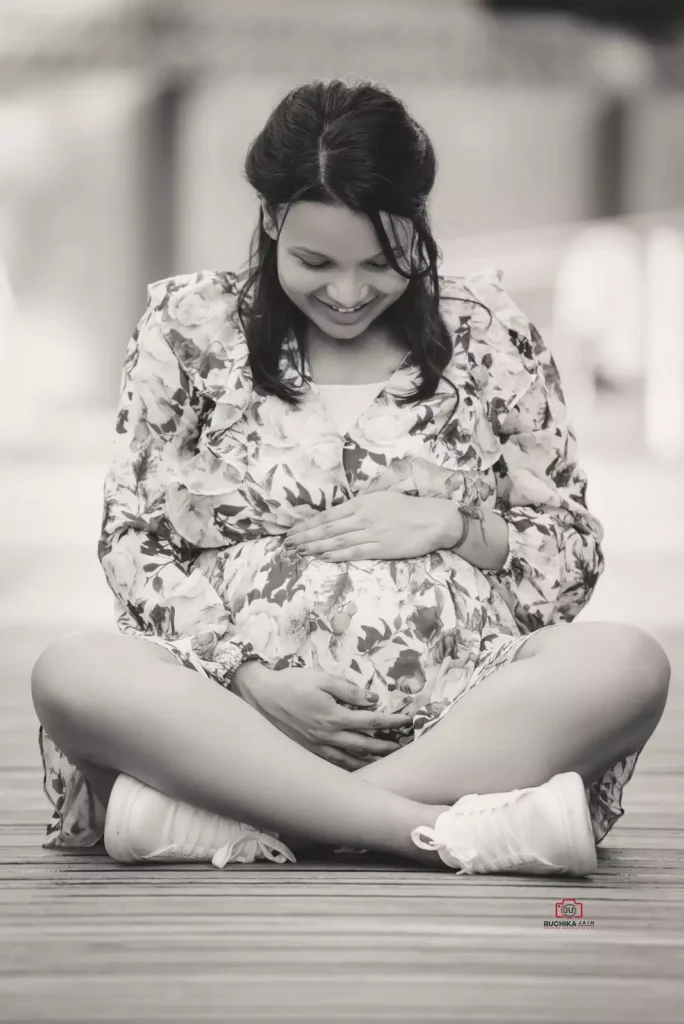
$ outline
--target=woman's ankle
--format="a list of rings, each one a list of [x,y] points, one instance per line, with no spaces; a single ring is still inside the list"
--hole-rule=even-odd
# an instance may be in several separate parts
[[[392,829],[391,836],[385,842],[379,843],[370,837],[355,845],[345,844],[351,848],[367,849],[379,854],[383,853],[402,857],[436,867],[444,867],[438,853],[418,848],[411,838],[411,832],[419,826],[434,827],[437,817],[445,811],[450,809],[450,805],[421,805],[416,803],[401,814]],[[332,850],[337,846],[344,846],[344,843],[328,844],[280,832],[279,839],[287,845],[299,860],[315,859],[317,854]]]

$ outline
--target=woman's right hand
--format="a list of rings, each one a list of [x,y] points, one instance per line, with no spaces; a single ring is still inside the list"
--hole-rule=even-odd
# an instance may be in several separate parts
[[[256,661],[247,661],[236,671],[231,689],[250,704],[284,733],[307,749],[333,763],[352,771],[399,748],[400,744],[394,741],[375,738],[368,734],[379,729],[395,731],[412,727],[412,717],[404,713],[374,711],[370,692],[351,682],[322,671],[299,668],[273,670]],[[347,708],[341,702],[352,706]]]

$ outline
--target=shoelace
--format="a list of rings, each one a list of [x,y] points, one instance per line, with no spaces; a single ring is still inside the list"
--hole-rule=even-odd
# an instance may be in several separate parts
[[[447,811],[443,820],[441,814],[434,828],[420,826],[412,832],[412,836],[420,848],[445,852],[459,863],[457,874],[493,873],[510,870],[528,865],[533,861],[552,869],[559,867],[541,857],[526,851],[508,822],[509,816],[504,814],[501,820],[495,820],[495,813],[516,804],[527,790],[513,792],[502,802],[462,810],[462,815],[470,819],[468,830],[472,841],[472,845],[441,833],[448,828]],[[420,837],[425,837],[429,842],[420,842]]]
[[[277,838],[266,833],[250,832],[243,832],[218,849],[212,858],[212,864],[221,870],[231,861],[250,863],[257,859],[257,854],[262,854],[264,858],[277,863],[296,862],[296,858],[290,849]]]
[[[451,840],[448,844],[439,840],[435,830],[427,826],[420,826],[411,833],[412,838],[416,844],[423,849],[439,852],[445,850],[460,863],[456,875],[477,873],[478,869],[476,864],[477,854],[474,849],[463,846],[456,846]]]
[[[256,860],[258,854],[277,863],[296,862],[296,858],[290,849],[273,834],[259,832],[246,824],[236,823],[237,834],[230,840],[215,851],[211,863],[222,870],[230,860],[249,864]],[[171,844],[155,851],[147,857],[152,860],[169,853],[175,855],[179,853],[188,859],[205,860],[216,844],[217,837],[222,826],[221,819],[209,812],[195,809],[186,836],[185,842],[181,844]],[[179,802],[173,808],[167,824],[168,831],[173,834],[176,817],[185,811]],[[207,830],[207,825],[213,825],[213,830],[208,839],[200,846],[198,842],[200,835]]]

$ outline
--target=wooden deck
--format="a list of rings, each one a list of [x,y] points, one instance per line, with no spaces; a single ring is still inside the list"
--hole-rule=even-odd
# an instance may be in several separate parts
[[[38,652],[60,629],[2,630],[3,670],[0,691],[0,1022],[201,1021],[423,1022],[428,1021],[652,1022],[663,1024],[684,1020],[684,803],[683,799],[684,632],[658,634],[674,665],[670,704],[626,791],[626,815],[601,847],[599,871],[589,880],[564,882],[496,877],[459,878],[404,861],[354,856],[298,865],[236,865],[222,873],[210,867],[121,868],[102,851],[61,854],[40,847],[48,809],[42,793],[34,716],[29,695],[29,670]],[[543,925],[554,918],[554,902],[569,896],[581,901],[594,929],[560,931]]]

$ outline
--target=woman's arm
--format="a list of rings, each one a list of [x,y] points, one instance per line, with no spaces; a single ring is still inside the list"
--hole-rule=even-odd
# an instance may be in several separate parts
[[[165,338],[160,321],[165,289],[164,282],[149,287],[147,307],[129,342],[124,360],[113,455],[104,483],[104,510],[97,554],[114,595],[120,632],[141,633],[171,639],[189,638],[193,650],[206,672],[223,685],[229,686],[234,669],[252,649],[237,647],[230,615],[206,577],[199,570],[187,571],[196,549],[175,531],[166,513],[166,487],[180,465],[193,456],[200,427],[200,413],[206,399],[191,382]]]
[[[589,601],[604,567],[602,547],[603,527],[587,507],[587,475],[578,464],[576,437],[569,422],[557,368],[552,356],[537,333],[538,364],[530,388],[513,407],[501,425],[501,437],[505,441],[502,462],[497,467],[497,505],[508,527],[509,555],[500,571],[486,573],[493,585],[503,593],[521,627],[531,631],[544,625],[562,621],[572,621]]]
[[[472,520],[467,541],[457,552],[480,568],[507,603],[522,630],[531,631],[547,624],[574,619],[591,597],[604,566],[602,525],[586,507],[587,476],[578,463],[576,436],[570,424],[557,365],[537,330],[504,292],[498,274],[491,278],[483,277],[472,291],[493,312],[494,320],[488,331],[474,331],[469,353],[470,364],[480,382],[487,418],[502,445],[501,456],[494,466],[497,488],[496,511],[485,511],[486,543],[479,523]],[[461,534],[461,515],[453,516],[446,541]]]

